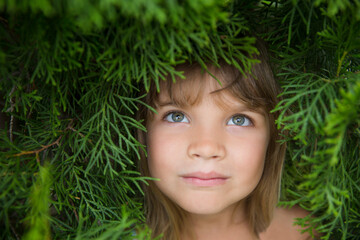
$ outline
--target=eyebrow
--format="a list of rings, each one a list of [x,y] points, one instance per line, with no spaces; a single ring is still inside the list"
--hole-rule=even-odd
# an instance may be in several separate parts
[[[251,108],[249,105],[244,103],[238,104],[234,103],[236,104],[226,104],[225,109],[233,110],[241,112],[250,112],[259,114],[265,117],[268,115],[265,109],[261,108]]]
[[[267,115],[264,109],[259,108],[259,109],[249,107],[247,104],[224,104],[228,106],[225,106],[224,109],[226,109],[233,110],[241,112],[249,112],[261,114],[262,116],[266,117]],[[173,101],[166,101],[164,102],[159,102],[158,105],[160,107],[173,106],[181,108],[186,107],[181,105]]]
[[[159,107],[173,106],[179,108],[186,108],[186,105],[183,105],[178,103],[174,101],[167,101],[165,102],[158,102],[157,105]]]
[[[159,106],[161,107],[170,105],[177,106],[179,105],[172,101],[168,101],[166,102],[159,102],[158,105]]]

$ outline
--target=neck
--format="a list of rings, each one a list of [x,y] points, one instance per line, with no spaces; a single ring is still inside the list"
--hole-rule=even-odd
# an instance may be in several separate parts
[[[251,230],[246,217],[244,204],[240,203],[228,208],[220,213],[212,214],[210,215],[189,213],[187,219],[185,223],[185,229],[187,229],[187,235],[182,238],[186,240],[193,239],[201,240],[224,239],[235,240],[237,239],[252,240],[256,239]]]

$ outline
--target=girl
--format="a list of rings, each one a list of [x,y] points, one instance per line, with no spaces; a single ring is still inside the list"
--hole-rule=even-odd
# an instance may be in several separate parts
[[[279,130],[275,126],[276,113],[269,113],[278,102],[277,96],[280,92],[267,61],[266,52],[259,48],[260,54],[258,58],[262,62],[253,66],[252,73],[244,76],[234,67],[220,60],[220,68],[208,65],[208,69],[219,81],[203,71],[198,64],[185,64],[177,66],[176,70],[184,72],[185,79],[177,78],[175,84],[169,79],[160,83],[160,93],[153,85],[144,102],[156,109],[156,114],[146,108],[141,109],[139,118],[144,119],[148,131],[139,133],[139,140],[147,146],[147,157],[142,157],[140,167],[143,175],[158,178],[145,187],[145,204],[148,224],[153,231],[153,237],[163,233],[163,239],[169,240],[206,239],[263,239],[307,239],[308,235],[303,235],[293,226],[294,218],[307,216],[302,209],[286,209],[274,208],[278,201],[281,173],[285,151],[285,144],[280,144]]]

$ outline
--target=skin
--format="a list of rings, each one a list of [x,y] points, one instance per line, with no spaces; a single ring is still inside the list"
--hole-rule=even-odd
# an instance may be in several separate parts
[[[260,234],[260,239],[263,240],[308,240],[313,239],[309,233],[301,233],[302,228],[299,226],[294,224],[296,218],[303,218],[307,216],[308,212],[301,208],[297,206],[289,209],[287,208],[276,208],[274,214],[274,218],[269,227],[266,231]],[[317,240],[320,236],[315,232],[313,232]]]
[[[262,175],[267,147],[269,142],[269,124],[264,114],[251,110],[242,102],[224,91],[212,93],[219,88],[210,77],[204,84],[204,93],[202,99],[196,105],[184,107],[175,105],[165,93],[160,93],[160,106],[156,109],[158,113],[148,124],[147,144],[149,169],[151,176],[160,179],[154,183],[162,192],[189,214],[185,225],[188,229],[192,229],[198,239],[240,239],[256,239],[249,229],[246,219],[243,200],[255,189]],[[280,239],[278,234],[270,230],[260,239]],[[182,239],[190,239],[189,235],[185,232]],[[221,99],[217,96],[221,94]]]

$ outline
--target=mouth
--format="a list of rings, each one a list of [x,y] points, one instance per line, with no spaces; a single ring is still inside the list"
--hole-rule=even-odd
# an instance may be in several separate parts
[[[226,183],[229,178],[228,176],[214,172],[205,173],[203,172],[195,172],[193,173],[185,174],[180,177],[188,184],[200,187],[209,187],[222,185]]]

